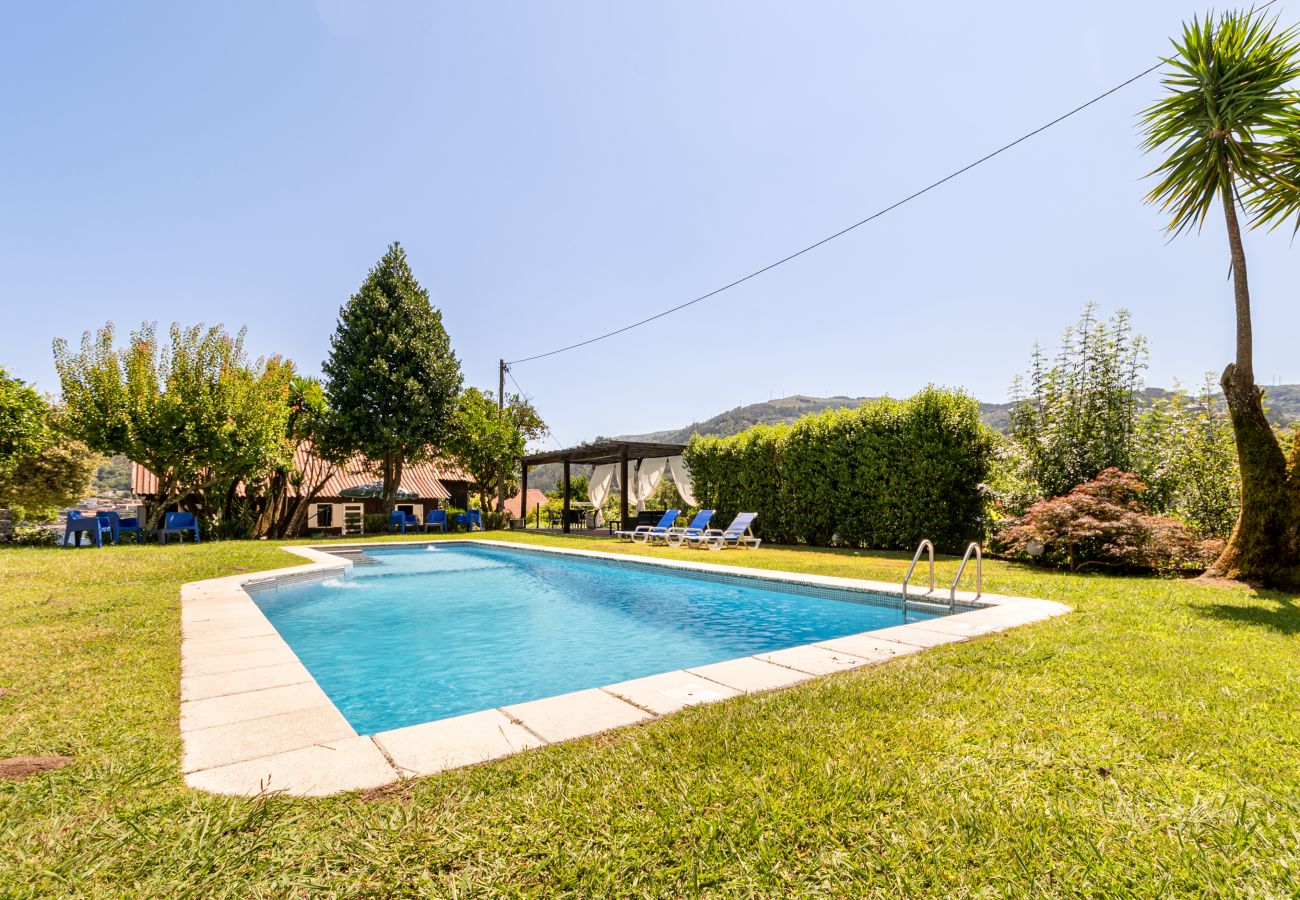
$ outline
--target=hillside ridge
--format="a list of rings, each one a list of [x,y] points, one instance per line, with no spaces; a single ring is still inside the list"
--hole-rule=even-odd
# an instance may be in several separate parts
[[[634,435],[621,435],[621,439],[685,443],[694,435],[726,437],[760,424],[788,424],[803,416],[837,408],[854,408],[880,398],[840,395],[829,397],[815,397],[803,395],[792,396],[739,406],[704,420],[679,428]],[[1300,383],[1266,387],[1265,403],[1270,420],[1279,425],[1287,425],[1300,421]],[[986,424],[999,431],[1006,431],[1009,425],[1010,402],[998,403],[980,402],[981,417]],[[1147,388],[1143,392],[1146,398],[1155,399],[1170,393],[1163,388]]]
[[[826,397],[792,395],[787,397],[740,406],[684,427],[631,435],[621,435],[616,439],[657,441],[671,443],[687,443],[693,435],[726,437],[760,424],[788,424],[806,415],[836,408],[855,408],[878,398],[841,395]],[[1288,425],[1300,422],[1300,384],[1289,384],[1266,387],[1265,405],[1270,420],[1279,425]],[[1003,432],[1008,430],[1011,402],[995,403],[980,402],[981,419],[990,427]],[[545,491],[555,490],[560,478],[560,465],[548,464],[530,470],[529,484]],[[1143,393],[1148,402],[1170,392],[1160,388],[1146,388]],[[589,466],[574,466],[574,476],[588,474]]]

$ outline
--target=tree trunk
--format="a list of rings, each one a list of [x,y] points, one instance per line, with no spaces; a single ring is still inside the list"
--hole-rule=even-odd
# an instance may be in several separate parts
[[[1291,469],[1262,407],[1262,391],[1254,382],[1251,313],[1244,250],[1233,196],[1224,191],[1223,204],[1230,245],[1236,309],[1236,361],[1226,367],[1221,380],[1235,434],[1241,479],[1241,512],[1224,550],[1206,574],[1283,587],[1300,582],[1300,479],[1296,465],[1300,460],[1300,446],[1292,449]]]
[[[265,500],[253,528],[253,536],[262,537],[279,538],[283,537],[282,529],[279,524],[285,507],[288,503],[287,487],[288,475],[284,469],[277,469],[268,480]]]
[[[383,482],[382,495],[385,516],[390,516],[395,507],[403,469],[403,458],[400,452],[391,452],[385,454],[382,461],[382,478]]]
[[[146,527],[155,530],[161,528],[167,508],[176,499],[170,482],[165,482],[159,477],[157,491],[154,502],[148,511]]]
[[[236,479],[231,481],[225,493],[224,501],[222,509],[222,521],[229,524],[233,518],[234,509],[234,505],[238,495],[237,493],[240,482]]]

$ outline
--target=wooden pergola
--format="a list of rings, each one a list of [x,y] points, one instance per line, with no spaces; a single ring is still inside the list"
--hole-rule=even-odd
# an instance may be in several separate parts
[[[565,533],[570,532],[570,489],[571,467],[574,463],[596,465],[617,463],[621,498],[621,518],[624,524],[629,519],[628,494],[629,462],[676,456],[683,453],[685,444],[640,441],[604,440],[594,443],[561,450],[544,452],[521,457],[521,496],[527,497],[528,471],[530,467],[557,462],[563,465],[563,503],[562,528]]]

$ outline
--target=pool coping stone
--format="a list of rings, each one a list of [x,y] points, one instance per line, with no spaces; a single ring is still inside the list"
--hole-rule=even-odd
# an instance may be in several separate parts
[[[636,679],[362,736],[355,732],[254,601],[251,591],[345,574],[354,564],[335,553],[346,550],[418,546],[420,542],[388,541],[320,548],[304,545],[283,548],[305,560],[305,564],[181,585],[181,729],[184,779],[191,787],[218,794],[251,796],[267,791],[296,796],[317,796],[376,788],[403,779],[498,759],[521,751],[646,722],[691,706],[788,686],[1061,615],[1071,608],[1052,601],[958,591],[955,597],[962,610],[951,615]],[[546,547],[473,537],[441,539],[436,543],[461,542],[826,588],[899,595],[900,584],[569,548]],[[908,598],[919,609],[947,609],[947,594],[925,592]]]

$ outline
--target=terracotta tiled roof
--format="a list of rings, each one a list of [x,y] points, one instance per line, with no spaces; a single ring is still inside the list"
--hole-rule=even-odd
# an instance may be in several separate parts
[[[131,488],[133,493],[141,495],[156,493],[157,488],[157,478],[153,473],[140,464],[132,462],[132,483]]]
[[[527,494],[527,508],[530,513],[539,505],[544,505],[548,500],[547,496],[540,490],[533,488],[529,488]],[[511,517],[520,518],[520,494],[516,495],[505,500],[505,508]]]
[[[453,481],[470,481],[470,477],[456,464],[447,460],[404,465],[400,488],[412,491],[422,498],[450,499],[450,494],[444,482]],[[376,481],[379,477],[376,471],[365,466],[364,461],[359,458],[354,462],[338,468],[319,493],[319,497],[337,497],[342,490]],[[141,464],[132,463],[132,489],[136,494],[147,495],[157,493],[157,477]],[[295,453],[295,463],[300,470],[320,464],[309,446],[300,446]]]

